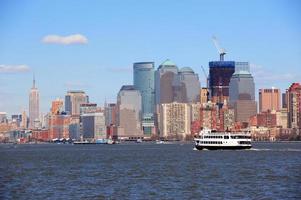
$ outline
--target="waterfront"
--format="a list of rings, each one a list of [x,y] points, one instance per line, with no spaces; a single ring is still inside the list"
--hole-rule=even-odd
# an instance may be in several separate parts
[[[71,145],[55,144],[33,145],[0,145],[0,199],[301,199],[301,143],[284,143],[255,143],[253,149],[241,151],[199,151],[193,150],[193,144],[173,144],[159,145],[147,143],[137,144],[132,143],[115,145]]]

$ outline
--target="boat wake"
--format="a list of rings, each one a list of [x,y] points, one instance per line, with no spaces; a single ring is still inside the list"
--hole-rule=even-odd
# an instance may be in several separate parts
[[[301,149],[290,149],[292,148],[284,149],[264,149],[252,148],[247,150],[248,151],[271,151],[286,152],[301,152]]]

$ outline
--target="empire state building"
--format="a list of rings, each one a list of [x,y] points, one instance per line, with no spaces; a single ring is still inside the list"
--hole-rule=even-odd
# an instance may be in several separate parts
[[[34,128],[34,121],[37,120],[39,121],[39,92],[35,85],[35,78],[33,78],[33,85],[30,91],[29,96],[29,126],[30,128]]]

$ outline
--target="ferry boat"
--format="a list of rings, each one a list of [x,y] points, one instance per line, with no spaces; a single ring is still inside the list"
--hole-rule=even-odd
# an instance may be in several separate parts
[[[208,129],[205,129],[201,130],[198,136],[194,138],[195,146],[196,149],[201,150],[206,149],[210,150],[227,149],[233,150],[238,149],[249,149],[252,147],[251,140],[251,134],[248,132],[217,132],[213,130]]]

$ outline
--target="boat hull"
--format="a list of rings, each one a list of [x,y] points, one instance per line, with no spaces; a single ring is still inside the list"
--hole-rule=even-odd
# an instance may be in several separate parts
[[[249,149],[253,146],[203,146],[195,145],[195,148],[199,150],[205,150],[203,149],[212,150],[238,150]]]

